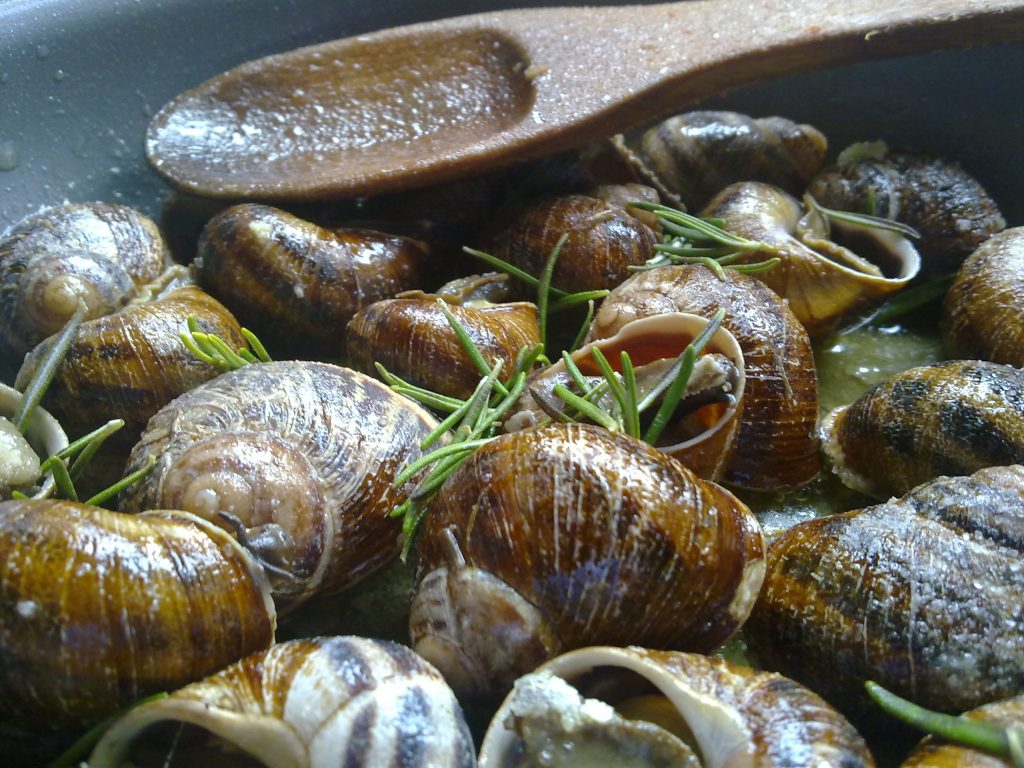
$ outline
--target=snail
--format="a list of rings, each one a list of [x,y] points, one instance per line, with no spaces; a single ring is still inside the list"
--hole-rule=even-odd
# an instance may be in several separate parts
[[[645,767],[720,768],[727,766],[775,767],[832,765],[847,768],[869,768],[875,765],[863,740],[847,720],[812,691],[780,675],[690,653],[653,651],[641,648],[587,647],[558,656],[518,681],[493,718],[481,746],[480,768],[516,768],[538,765],[628,765]]]
[[[90,203],[65,205],[45,209],[23,219],[6,232],[0,241],[0,359],[19,360],[29,350],[45,338],[59,331],[71,317],[81,300],[87,305],[87,320],[117,311],[133,298],[140,286],[158,277],[169,260],[169,254],[156,226],[149,218],[130,208],[114,204]]]
[[[145,696],[195,681],[250,653],[269,647],[273,640],[277,618],[263,569],[228,533],[198,518],[181,512],[149,512],[133,517],[69,501],[27,500],[0,502],[0,721],[33,730],[83,727]]]
[[[276,346],[291,355],[340,356],[344,326],[362,308],[378,300],[420,287],[427,279],[428,249],[422,242],[368,230],[329,230],[266,205],[245,204],[234,206],[211,218],[199,241],[196,263],[200,284],[220,300],[248,327],[256,331],[272,350]]]
[[[721,307],[727,312],[721,325],[735,337],[743,353],[745,369],[745,395],[733,456],[725,470],[725,481],[743,488],[766,490],[803,486],[813,480],[820,471],[819,446],[817,435],[818,398],[813,353],[807,335],[787,305],[755,278],[728,270],[721,280],[705,266],[668,266],[637,273],[611,292],[595,316],[587,337],[588,341],[612,336],[634,319],[671,312],[686,312],[708,317]]]
[[[899,233],[863,224],[827,220],[812,204],[806,213],[798,201],[781,189],[757,182],[745,182],[726,187],[708,203],[703,215],[723,219],[723,228],[735,234],[772,246],[781,263],[757,276],[769,287],[784,298],[812,338],[818,338],[837,328],[842,322],[880,303],[887,296],[901,289],[917,275],[921,260],[911,243]],[[741,262],[759,261],[763,256],[755,251],[742,256]]]
[[[773,540],[769,547],[769,566],[761,596],[743,632],[761,664],[808,685],[851,717],[862,717],[866,698],[864,683],[869,679],[926,708],[955,713],[1024,690],[1024,646],[1021,642],[1024,606],[1024,466],[985,468],[968,477],[942,477],[917,487],[904,496],[872,507],[797,524]]]
[[[376,302],[357,313],[347,326],[346,343],[348,363],[367,373],[374,373],[374,363],[381,363],[391,372],[415,384],[443,394],[464,399],[471,396],[482,375],[464,350],[438,301],[443,299],[449,312],[457,318],[489,364],[502,359],[505,371],[511,371],[521,350],[534,347],[540,340],[536,305],[527,302],[495,303],[487,299],[475,299],[474,294],[497,284],[507,283],[507,276],[491,275],[460,283],[453,287],[440,289],[436,295],[413,292]]]
[[[697,358],[687,389],[673,415],[671,426],[655,444],[664,452],[680,461],[701,478],[718,481],[732,453],[742,407],[745,381],[743,353],[734,337],[725,329],[719,328],[710,340],[705,354]],[[652,391],[669,372],[673,362],[708,325],[708,321],[696,315],[680,313],[668,313],[635,320],[625,325],[613,336],[587,344],[569,356],[579,370],[594,383],[601,381],[601,371],[592,354],[598,348],[615,371],[621,373],[621,352],[629,353],[641,394]],[[534,426],[547,419],[564,417],[567,406],[552,392],[557,383],[573,390],[575,385],[562,360],[531,378],[527,391],[504,426],[510,431]]]
[[[1011,768],[1011,761],[968,747],[949,743],[930,735],[923,740],[901,765],[900,768]],[[965,713],[964,717],[970,720],[983,721],[1005,726],[1015,725],[1024,728],[1024,694],[1015,697],[983,705]]]
[[[978,358],[1024,368],[1024,237],[1024,227],[1017,227],[993,235],[965,260],[944,299],[943,336],[945,345],[953,357]]]
[[[1006,222],[998,207],[978,181],[957,164],[917,153],[892,151],[882,141],[852,145],[841,153],[837,165],[824,169],[809,183],[807,191],[824,206],[840,210],[867,213],[905,223],[918,231],[922,237],[916,242],[922,258],[922,277],[954,272],[963,260],[991,235],[1005,228]]]
[[[834,409],[824,420],[821,428],[823,449],[844,485],[867,495],[882,498],[906,492],[917,485],[941,475],[968,474],[983,467],[1024,462],[1024,371],[1011,366],[969,360],[942,362],[907,370],[870,389],[852,404]]]
[[[238,323],[225,307],[195,286],[184,286],[151,301],[131,304],[121,311],[83,323],[48,389],[44,401],[71,434],[80,435],[114,417],[125,420],[125,452],[137,438],[151,416],[177,396],[218,374],[217,369],[195,357],[186,347],[179,334],[186,318],[194,315],[202,331],[220,336],[233,350],[246,345]],[[45,359],[54,341],[51,337],[39,345],[27,355],[16,382],[23,389]]]
[[[90,768],[119,768],[128,760],[135,766],[166,766],[172,756],[194,764],[220,764],[226,754],[241,754],[254,759],[243,763],[271,768],[324,768],[343,765],[358,768],[393,765],[411,768],[471,768],[476,765],[473,742],[457,700],[438,672],[408,649],[393,643],[354,637],[323,637],[289,641],[252,655],[206,679],[183,688],[164,699],[140,705],[115,723],[96,745],[89,760]],[[165,726],[187,724],[189,730],[165,748],[158,738],[161,724],[173,739],[176,731]],[[203,745],[200,735],[213,745]]]
[[[628,277],[630,266],[641,264],[652,256],[657,237],[654,231],[617,202],[609,202],[608,198],[620,199],[606,188],[597,192],[605,197],[575,194],[543,199],[517,208],[496,224],[493,231],[485,237],[485,250],[532,275],[539,275],[554,248],[563,236],[567,236],[554,269],[552,285],[568,292],[610,289]],[[639,187],[631,187],[627,196],[634,200],[644,199]]]
[[[0,383],[0,501],[10,498],[12,489],[29,494],[34,498],[46,498],[54,492],[55,485],[52,473],[40,480],[41,460],[53,455],[67,447],[69,443],[67,436],[55,418],[48,412],[38,406],[33,410],[23,434],[10,419],[14,417],[22,401],[22,392]]]
[[[274,596],[280,609],[290,608],[317,592],[338,591],[362,579],[400,551],[400,526],[387,515],[401,500],[401,489],[391,488],[394,477],[420,455],[419,444],[437,425],[425,410],[361,373],[328,364],[294,361],[252,364],[213,379],[175,399],[153,417],[131,455],[128,472],[140,468],[156,457],[155,469],[120,495],[119,508],[133,512],[156,507],[183,509],[237,531],[256,554],[288,577],[273,579]]]
[[[763,538],[755,517],[728,491],[697,478],[681,464],[643,442],[587,424],[554,424],[498,437],[478,450],[442,487],[424,521],[419,540],[418,584],[410,612],[410,633],[415,651],[436,666],[460,696],[506,692],[515,679],[559,652],[592,643],[631,644],[708,651],[743,624],[761,585]]]
[[[821,168],[827,149],[827,139],[817,128],[779,117],[753,118],[739,113],[722,111],[694,111],[672,117],[647,130],[636,147],[636,154],[665,186],[680,197],[688,210],[699,210],[718,192],[733,183],[741,181],[760,181],[775,185],[794,195],[801,194],[809,181]]]

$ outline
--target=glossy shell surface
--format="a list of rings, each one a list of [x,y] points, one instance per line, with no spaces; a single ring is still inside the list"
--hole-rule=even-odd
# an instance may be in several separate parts
[[[323,766],[428,768],[472,768],[476,763],[471,736],[455,697],[436,670],[406,648],[393,643],[353,637],[332,637],[289,641],[250,656],[208,678],[173,693],[170,697],[135,708],[107,731],[89,758],[91,768],[119,768],[137,745],[146,743],[147,728],[157,723],[186,723],[208,731],[229,747],[257,758],[265,768],[319,768]],[[200,765],[224,755],[223,749],[196,755]]]
[[[969,477],[940,478],[920,486],[905,496],[873,507],[799,524],[780,535],[769,545],[769,567],[763,590],[744,633],[761,663],[807,685],[854,717],[867,704],[863,684],[869,679],[925,707],[956,713],[1020,691],[1024,685],[1024,646],[1021,642],[1024,608],[1024,467],[986,468]]]
[[[588,340],[609,337],[637,318],[672,312],[687,312],[709,317],[720,307],[727,311],[722,325],[735,337],[743,352],[746,378],[744,404],[733,456],[726,469],[725,480],[742,488],[766,490],[800,486],[812,481],[820,472],[819,445],[817,434],[818,398],[813,352],[805,331],[786,304],[759,280],[727,270],[723,281],[704,266],[673,266],[640,272],[614,289],[601,305],[588,334]]]
[[[222,530],[192,516],[176,512],[153,512],[134,517],[71,502],[43,500],[3,502],[0,510],[0,719],[32,730],[83,727],[147,695],[172,689],[200,678],[273,642],[276,616],[265,574],[255,560]]]
[[[917,485],[942,475],[965,475],[987,466],[1024,462],[1024,371],[1011,366],[968,360],[945,362],[909,369],[872,388],[850,405],[834,409],[822,423],[823,448],[840,478],[851,488],[878,498],[905,493]]]
[[[419,443],[437,424],[427,412],[365,375],[332,365],[299,361],[254,364],[221,376],[181,396],[155,415],[132,453],[129,471],[142,466],[151,455],[158,459],[154,470],[122,495],[120,507],[131,512],[156,507],[182,508],[227,526],[219,513],[224,511],[239,519],[269,561],[289,571],[291,578],[275,583],[275,597],[281,606],[307,598],[315,591],[334,591],[355,583],[398,553],[400,525],[387,514],[402,500],[401,489],[391,488],[395,475],[420,455]]]

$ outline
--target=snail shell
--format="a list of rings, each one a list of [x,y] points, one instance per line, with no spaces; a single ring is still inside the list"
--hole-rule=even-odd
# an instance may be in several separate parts
[[[0,383],[0,501],[8,499],[12,488],[31,494],[33,498],[46,498],[54,492],[55,484],[52,474],[48,474],[38,487],[26,487],[39,481],[40,457],[46,458],[55,454],[67,447],[69,443],[67,436],[55,418],[48,412],[37,406],[33,411],[23,435],[8,419],[14,417],[21,403],[22,392]]]
[[[916,229],[922,237],[916,242],[922,258],[921,274],[925,276],[948,273],[956,270],[963,259],[991,235],[1005,228],[1006,222],[999,209],[977,180],[958,165],[945,160],[908,152],[889,152],[883,142],[852,146],[840,154],[840,164],[824,169],[809,185],[807,191],[822,205],[835,209],[873,214],[905,223]]]
[[[132,304],[123,310],[82,324],[47,392],[44,402],[73,434],[82,434],[101,425],[113,416],[125,420],[125,435],[130,440],[125,450],[135,441],[151,416],[177,396],[218,375],[217,369],[195,357],[185,346],[179,334],[186,317],[195,316],[202,331],[221,336],[234,350],[245,345],[238,323],[223,305],[196,287],[186,285],[152,301]],[[15,385],[24,389],[50,350],[54,339],[47,339],[28,354]]]
[[[274,580],[274,596],[282,610],[316,593],[343,589],[369,574],[400,551],[399,526],[387,513],[403,500],[402,489],[391,488],[394,476],[421,455],[419,445],[437,424],[425,410],[361,373],[321,363],[296,361],[253,364],[220,376],[175,399],[156,414],[132,452],[128,472],[144,466],[151,455],[157,457],[153,472],[121,494],[120,509],[134,511],[157,507],[182,509],[227,526],[221,512],[237,518],[250,545],[267,561],[289,572],[290,579]]]
[[[426,279],[428,248],[418,241],[367,230],[329,230],[266,205],[245,204],[232,207],[212,218],[200,238],[197,261],[200,283],[228,306],[244,325],[256,331],[273,350],[274,344],[291,355],[311,354],[334,357],[340,355],[344,326],[358,310],[374,302],[420,286]]]
[[[152,512],[133,517],[68,501],[32,500],[0,503],[0,720],[34,729],[85,726],[149,694],[167,690],[200,678],[273,642],[276,615],[262,567],[224,531],[191,515],[177,512]]]
[[[833,222],[829,229],[816,211],[806,212],[797,200],[784,191],[766,184],[748,182],[733,185],[723,190],[708,203],[703,215],[724,219],[723,228],[738,235],[773,246],[782,261],[776,267],[758,274],[758,278],[786,300],[811,337],[818,338],[835,329],[841,322],[878,304],[887,296],[899,290],[917,275],[921,260],[910,242],[895,232],[866,226]],[[764,254],[751,251],[740,259],[745,262],[762,261]],[[840,244],[841,237],[856,245],[858,253]]]
[[[410,614],[410,632],[415,651],[439,668],[458,693],[505,692],[516,678],[558,652],[594,642],[710,650],[743,623],[758,592],[762,575],[762,534],[755,517],[728,491],[699,479],[679,463],[643,442],[590,425],[557,424],[500,436],[480,449],[441,488],[424,523],[419,542],[419,583]]]
[[[554,269],[552,286],[571,292],[614,288],[630,275],[630,266],[641,264],[651,257],[657,238],[653,230],[617,203],[589,195],[574,194],[545,199],[520,208],[508,217],[487,240],[486,250],[532,275],[540,275],[551,252],[563,235],[568,235]]]
[[[722,660],[689,653],[652,651],[641,648],[589,647],[558,656],[520,680],[498,710],[484,738],[480,756],[480,768],[510,768],[537,764],[529,760],[546,752],[557,758],[574,758],[577,765],[615,764],[629,755],[637,766],[771,767],[825,765],[867,768],[875,765],[860,735],[842,716],[812,691],[778,674],[754,670]]]
[[[726,269],[724,281],[704,266],[672,266],[639,272],[611,292],[597,312],[588,335],[588,341],[611,336],[637,318],[679,311],[710,317],[719,307],[727,310],[722,326],[735,337],[743,352],[745,371],[745,395],[733,456],[726,468],[725,481],[744,488],[766,490],[801,486],[813,480],[820,471],[819,446],[817,434],[817,384],[813,354],[807,335],[784,301],[755,278]]]
[[[946,296],[944,307],[943,339],[953,357],[979,359],[1024,367],[1024,226],[995,234],[965,260]]]
[[[257,758],[266,768],[313,768],[344,765],[359,768],[394,765],[410,768],[472,768],[476,763],[472,739],[456,698],[437,671],[408,649],[390,642],[351,637],[333,637],[289,641],[246,658],[219,673],[158,700],[138,706],[111,727],[95,747],[88,764],[93,768],[119,768],[130,758],[132,766],[141,764],[132,752],[152,740],[154,724],[186,723],[216,737],[219,749],[193,755],[194,764],[217,764],[225,745]],[[151,764],[163,765],[162,757]]]
[[[0,358],[19,358],[43,339],[59,331],[72,316],[80,301],[86,302],[87,320],[117,311],[134,296],[139,286],[156,278],[169,260],[169,254],[154,222],[133,209],[113,204],[90,203],[64,205],[43,210],[20,221],[0,239]]]
[[[969,477],[942,477],[918,487],[904,497],[864,509],[802,523],[781,534],[769,547],[769,568],[761,595],[744,632],[760,663],[806,684],[854,718],[866,700],[862,684],[869,679],[927,708],[955,713],[1024,690],[1024,646],[1021,642],[1024,606],[1024,466],[986,468]]]
[[[925,738],[909,757],[901,764],[901,768],[1011,768],[1011,762],[971,748],[949,743],[929,735]],[[1013,698],[984,705],[963,714],[967,719],[991,722],[1004,726],[1024,726],[1024,694]]]
[[[827,149],[827,141],[824,135],[812,126],[777,117],[755,119],[739,113],[722,111],[694,111],[670,118],[645,132],[637,147],[637,154],[666,187],[678,195],[689,210],[700,210],[713,195],[736,181],[758,181],[770,183],[795,195],[801,194],[809,181],[821,168]]]
[[[660,450],[680,461],[701,478],[718,481],[731,455],[742,409],[745,381],[743,352],[730,332],[720,326],[697,361],[677,416],[656,445]],[[648,391],[669,371],[667,363],[678,357],[709,323],[706,319],[692,314],[669,313],[636,320],[624,326],[613,336],[586,344],[570,356],[583,374],[596,380],[602,375],[593,355],[594,348],[600,350],[614,370],[621,373],[621,351],[629,354],[642,392]],[[550,415],[536,401],[541,396],[561,412],[564,406],[551,391],[559,383],[575,389],[561,359],[531,379],[527,390],[505,427],[510,431],[536,425]],[[645,387],[644,378],[654,379]]]
[[[482,375],[468,356],[438,303],[438,296],[412,292],[395,298],[376,302],[358,313],[348,325],[346,341],[349,364],[368,373],[374,373],[374,363],[379,362],[391,372],[418,385],[443,394],[465,399],[472,395]],[[443,299],[490,364],[501,359],[505,373],[513,371],[519,351],[533,347],[540,342],[536,305],[524,302],[495,304],[488,301],[462,300],[460,296],[442,295]],[[469,283],[463,288],[470,296],[475,288]]]
[[[905,493],[915,486],[941,475],[964,475],[987,466],[1024,462],[1024,371],[1006,365],[968,360],[943,362],[910,369],[870,389],[853,403],[833,410],[822,423],[823,449],[843,483],[859,492],[879,498]]]

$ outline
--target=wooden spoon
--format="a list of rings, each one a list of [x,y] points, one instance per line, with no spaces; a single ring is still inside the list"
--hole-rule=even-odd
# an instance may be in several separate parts
[[[503,11],[434,21],[316,45],[246,63],[178,97],[159,112],[148,129],[146,149],[153,166],[172,186],[210,197],[294,200],[365,195],[443,181],[502,164],[560,151],[642,123],[729,88],[790,73],[867,59],[941,48],[1024,39],[1024,0],[696,0],[647,6],[561,8]]]

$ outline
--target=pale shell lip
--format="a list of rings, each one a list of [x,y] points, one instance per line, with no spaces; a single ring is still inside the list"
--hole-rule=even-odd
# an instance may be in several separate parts
[[[823,454],[831,465],[832,472],[838,476],[843,484],[855,491],[871,497],[881,497],[870,479],[850,469],[847,465],[845,454],[837,433],[839,426],[848,406],[839,406],[831,411],[823,418],[820,428],[820,440]]]
[[[41,448],[46,452],[40,457],[41,461],[57,453],[70,444],[68,438],[55,417],[38,405],[33,412],[28,428],[27,437],[37,451]],[[18,390],[0,383],[0,415],[8,417],[13,416],[22,400],[22,395]],[[40,489],[32,498],[41,499],[50,497],[55,489],[55,482],[51,473],[44,481]]]

